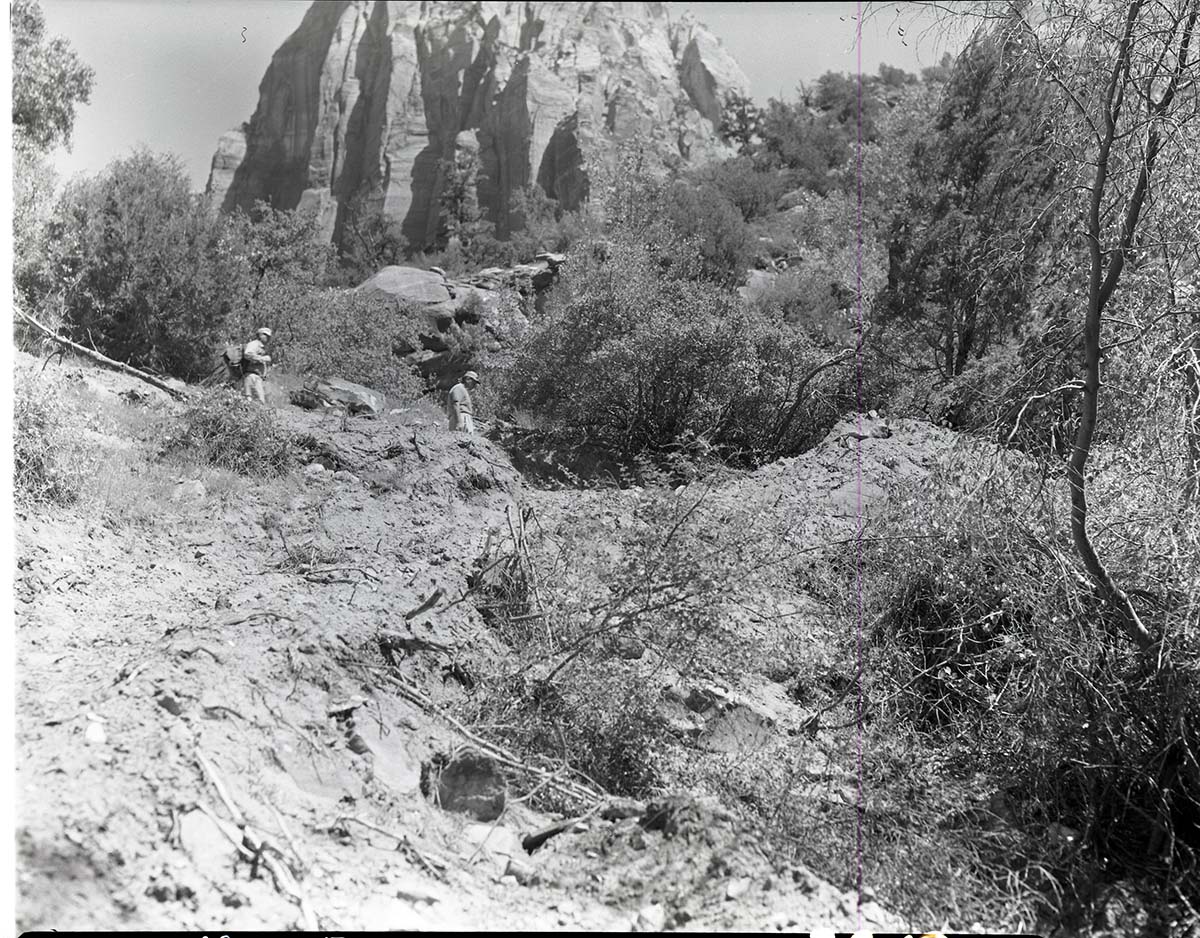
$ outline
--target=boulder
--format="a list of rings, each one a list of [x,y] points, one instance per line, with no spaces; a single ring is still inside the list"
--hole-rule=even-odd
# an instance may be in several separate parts
[[[324,400],[334,405],[343,406],[352,414],[375,417],[382,414],[385,409],[385,399],[383,395],[367,387],[340,379],[329,379],[318,383],[314,390]]]
[[[442,272],[402,266],[388,266],[383,268],[356,289],[365,292],[374,291],[384,293],[404,302],[421,305],[427,305],[449,303],[454,297]]]

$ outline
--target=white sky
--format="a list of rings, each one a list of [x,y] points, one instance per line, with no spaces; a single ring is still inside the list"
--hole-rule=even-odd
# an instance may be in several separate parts
[[[63,35],[97,74],[91,103],[78,112],[73,150],[56,155],[56,166],[64,177],[77,172],[94,173],[141,142],[158,151],[172,151],[183,159],[197,190],[204,186],[219,135],[250,117],[257,103],[258,86],[273,53],[300,22],[309,4],[304,0],[42,0],[49,35]],[[675,3],[675,7],[691,9],[719,37],[750,78],[753,96],[761,102],[772,96],[793,99],[797,83],[810,81],[827,70],[855,72],[859,64],[854,42],[856,2],[797,3],[692,3]],[[936,63],[947,46],[930,36],[900,35],[895,13],[886,12],[867,19],[862,52],[863,72],[874,73],[881,61],[913,71]],[[899,19],[901,28],[919,14],[911,9]]]

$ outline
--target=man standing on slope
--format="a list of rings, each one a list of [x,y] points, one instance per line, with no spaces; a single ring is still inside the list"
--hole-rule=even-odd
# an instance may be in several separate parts
[[[265,349],[272,335],[270,328],[262,327],[257,330],[256,337],[246,345],[243,354],[244,391],[247,398],[265,404],[264,374],[272,359]]]
[[[473,412],[470,390],[478,386],[479,382],[478,375],[473,371],[468,371],[459,382],[449,391],[448,404],[449,428],[453,431],[457,430],[474,435]]]

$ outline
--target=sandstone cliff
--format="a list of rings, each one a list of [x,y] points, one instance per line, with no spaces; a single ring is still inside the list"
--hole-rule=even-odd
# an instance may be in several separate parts
[[[437,235],[442,162],[462,147],[478,147],[478,203],[502,237],[520,223],[513,206],[513,194],[534,183],[570,209],[586,198],[597,168],[611,164],[620,140],[643,142],[652,165],[702,161],[728,153],[715,132],[726,91],[745,91],[747,79],[706,28],[660,3],[418,2],[411,0],[340,0],[312,4],[298,30],[277,50],[261,84],[259,104],[251,121],[221,137],[208,184],[227,210],[266,198],[279,207],[320,206],[326,231],[337,241],[352,213],[382,216],[399,223],[411,246],[423,246]]]

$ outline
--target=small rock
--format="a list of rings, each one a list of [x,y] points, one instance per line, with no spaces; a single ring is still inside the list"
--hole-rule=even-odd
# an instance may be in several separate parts
[[[339,470],[334,473],[334,479],[337,481],[355,485],[361,481],[359,477],[348,471],[344,470]]]
[[[228,594],[222,593],[217,598],[214,605],[214,608],[219,610],[232,608],[232,601]]]
[[[444,810],[470,814],[480,821],[493,821],[499,817],[505,806],[507,798],[507,782],[498,765],[485,755],[469,749],[459,753],[439,766],[429,762],[422,769],[422,792],[429,797],[436,777],[436,792],[439,804]]]
[[[501,885],[508,886],[516,886],[521,884],[515,876],[506,874],[501,877],[499,881]]]
[[[86,741],[91,744],[100,745],[106,743],[107,739],[104,728],[99,722],[89,722],[85,730],[84,736]]]
[[[657,903],[646,906],[639,910],[635,925],[635,930],[643,932],[659,932],[664,930],[666,923],[666,911],[662,905]]]
[[[358,755],[364,755],[372,751],[366,741],[357,733],[353,733],[348,740],[348,746],[352,752]]]
[[[615,650],[619,657],[626,660],[637,660],[643,657],[645,653],[645,644],[635,637],[622,635],[616,638],[614,644]]]
[[[718,698],[716,694],[710,690],[698,688],[692,688],[684,701],[685,706],[690,710],[697,713],[702,713],[710,709],[716,702]]]
[[[518,883],[523,886],[527,886],[535,884],[538,878],[536,872],[529,865],[510,857],[506,866],[504,878],[513,878]]]
[[[183,707],[176,697],[166,692],[159,694],[156,699],[157,704],[174,716],[178,716],[183,712]]]
[[[318,462],[312,462],[304,467],[303,473],[306,478],[315,478],[321,476],[327,471],[325,466]]]
[[[738,878],[730,881],[727,885],[725,892],[725,898],[730,901],[739,899],[749,891],[751,881],[747,878]]]
[[[203,498],[207,493],[207,489],[201,481],[197,480],[182,481],[177,484],[172,496],[172,501],[180,501],[186,498]]]

